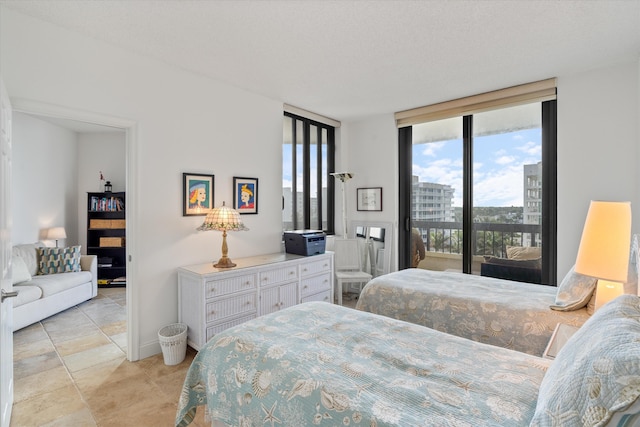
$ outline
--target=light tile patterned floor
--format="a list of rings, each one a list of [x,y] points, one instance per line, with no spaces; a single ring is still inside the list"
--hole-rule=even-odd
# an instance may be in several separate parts
[[[166,366],[161,354],[136,362],[126,361],[126,294],[124,288],[100,288],[98,297],[14,333],[14,403],[11,427],[58,426],[173,426],[178,400],[185,373],[197,352],[188,347],[186,359],[180,365]],[[206,426],[201,410],[192,426]]]

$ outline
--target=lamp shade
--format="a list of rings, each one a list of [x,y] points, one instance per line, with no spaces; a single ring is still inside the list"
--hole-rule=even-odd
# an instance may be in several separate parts
[[[248,230],[248,228],[244,226],[239,213],[235,210],[229,207],[225,206],[224,201],[222,206],[212,209],[206,216],[203,223],[197,230],[204,231],[216,230],[219,231],[237,231]]]
[[[575,271],[582,274],[614,282],[627,282],[630,243],[631,227],[631,209],[630,202],[615,202],[591,201],[584,227],[575,266]]]
[[[47,240],[51,240],[66,239],[67,237],[64,227],[53,227],[48,229],[47,234]]]

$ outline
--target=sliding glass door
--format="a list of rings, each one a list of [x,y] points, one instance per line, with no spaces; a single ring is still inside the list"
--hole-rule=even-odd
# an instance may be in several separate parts
[[[451,270],[480,275],[481,264],[489,258],[508,259],[520,248],[526,248],[527,257],[535,259],[544,270],[545,283],[555,284],[555,100],[526,104],[422,123],[400,129],[400,187],[400,218],[405,218],[405,237],[401,240],[400,265],[441,271]],[[419,236],[425,248],[423,260],[415,256],[415,236]],[[403,197],[408,197],[411,203],[403,202]]]

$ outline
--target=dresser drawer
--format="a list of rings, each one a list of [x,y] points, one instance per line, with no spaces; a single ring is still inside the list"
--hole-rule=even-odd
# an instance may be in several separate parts
[[[332,300],[331,293],[330,289],[322,292],[304,297],[301,300],[302,303],[313,301],[318,301],[331,302]]]
[[[247,275],[243,275],[226,278],[223,280],[215,280],[207,281],[205,287],[205,298],[211,298],[228,294],[242,292],[256,289],[256,274],[249,274]]]
[[[269,285],[296,279],[298,277],[297,272],[297,266],[293,265],[275,269],[259,272],[259,282],[260,286],[267,286]]]
[[[300,293],[302,298],[326,290],[330,290],[331,286],[331,279],[330,274],[323,274],[314,277],[306,278],[302,279],[301,284]]]
[[[253,292],[213,301],[206,304],[206,323],[216,322],[231,316],[240,315],[246,313],[256,312],[256,293]]]
[[[256,318],[255,312],[254,314],[231,320],[211,326],[207,327],[206,332],[206,341],[209,341],[214,335],[219,333],[229,328],[243,323],[252,319]]]
[[[306,262],[300,265],[301,273],[302,277],[308,276],[323,272],[331,272],[331,264],[330,259],[326,258],[327,259],[323,259],[316,261],[312,261]]]

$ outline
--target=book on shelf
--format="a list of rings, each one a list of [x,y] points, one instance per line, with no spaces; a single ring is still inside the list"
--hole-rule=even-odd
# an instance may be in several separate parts
[[[90,207],[90,211],[103,212],[107,212],[124,211],[124,200],[120,197],[110,196],[112,197],[105,197],[91,196]]]
[[[111,280],[111,283],[114,284],[122,283],[126,283],[126,277],[124,276],[120,276],[122,277],[118,277]]]
[[[110,264],[98,264],[98,267],[112,267],[113,265],[109,263]]]

